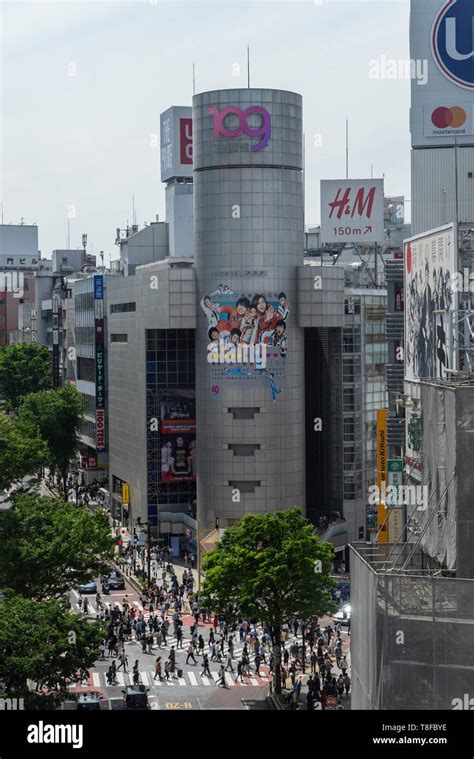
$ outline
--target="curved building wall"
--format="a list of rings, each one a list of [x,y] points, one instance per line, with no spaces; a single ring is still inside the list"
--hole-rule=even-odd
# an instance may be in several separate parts
[[[198,511],[202,529],[213,526],[217,517],[221,528],[243,515],[305,505],[304,392],[304,351],[303,330],[297,326],[297,269],[304,261],[302,98],[297,94],[278,90],[240,89],[202,93],[193,98],[194,204],[195,260],[199,301],[209,294],[211,300],[197,306],[196,355],[196,389],[199,462],[198,479]],[[234,331],[236,355],[226,362],[226,349]],[[242,360],[239,364],[237,342],[241,345]],[[237,311],[237,300],[246,298]],[[284,291],[287,301],[278,297]]]

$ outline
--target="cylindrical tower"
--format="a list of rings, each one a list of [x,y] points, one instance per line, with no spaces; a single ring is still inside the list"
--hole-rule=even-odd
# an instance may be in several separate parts
[[[305,505],[304,352],[303,330],[296,325],[297,267],[303,264],[304,246],[302,96],[278,90],[238,89],[200,93],[193,98],[194,226],[198,301],[196,348],[196,380],[198,471],[198,517],[202,529],[213,527],[217,519],[221,528],[248,513],[258,513]]]

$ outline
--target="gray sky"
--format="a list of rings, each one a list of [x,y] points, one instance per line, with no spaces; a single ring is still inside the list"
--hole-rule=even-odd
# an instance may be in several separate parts
[[[153,136],[159,133],[159,113],[171,105],[191,105],[193,60],[196,65],[196,91],[246,86],[246,43],[251,47],[251,86],[294,90],[303,96],[306,143],[306,224],[319,223],[319,179],[345,177],[345,118],[350,118],[350,177],[370,176],[371,163],[376,177],[385,174],[385,194],[403,194],[410,199],[409,80],[369,79],[369,60],[384,57],[397,60],[409,58],[409,0],[256,0],[252,2],[184,0],[83,1],[29,2],[0,0],[2,56],[1,145],[4,222],[24,220],[39,225],[39,247],[47,258],[53,249],[66,247],[68,213],[77,215],[71,219],[71,247],[81,246],[81,232],[88,232],[90,252],[116,256],[115,229],[132,222],[132,192],[135,196],[137,223],[164,218],[164,190],[159,177],[159,148],[150,147]],[[241,76],[233,76],[236,62],[241,66]]]

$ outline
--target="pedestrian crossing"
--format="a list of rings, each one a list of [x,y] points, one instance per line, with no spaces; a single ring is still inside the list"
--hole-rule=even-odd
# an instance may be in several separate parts
[[[219,680],[219,672],[211,670],[211,678],[192,671],[183,672],[182,677],[170,676],[168,681],[163,674],[161,682],[158,677],[154,679],[154,671],[139,670],[139,683],[149,688],[184,687],[216,687]],[[93,671],[86,680],[69,688],[70,692],[79,692],[91,689],[116,688],[120,690],[133,683],[132,672],[116,671],[116,685],[109,685],[106,681],[106,671]],[[258,675],[253,673],[249,676],[243,676],[243,682],[238,678],[236,673],[225,672],[225,678],[227,687],[261,687],[267,685],[271,679],[271,675],[262,671]]]

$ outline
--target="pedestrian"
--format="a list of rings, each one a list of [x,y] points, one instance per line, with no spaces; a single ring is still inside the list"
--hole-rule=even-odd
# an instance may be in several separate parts
[[[170,679],[170,661],[166,659],[164,669],[166,680],[169,681]]]
[[[182,642],[183,635],[181,627],[178,626],[176,633],[177,647],[178,648],[183,649]]]
[[[202,634],[200,634],[198,638],[198,654],[204,654],[204,650],[205,646],[204,640]]]
[[[317,657],[316,653],[312,650],[310,658],[311,669],[311,673],[314,674],[316,673],[316,669]]]
[[[192,643],[190,643],[188,647],[187,652],[186,665],[187,663],[188,665],[190,657],[192,659],[194,664],[197,664],[197,662],[194,655],[194,647]]]
[[[215,683],[219,686],[221,683],[224,688],[228,687],[225,680],[225,670],[224,665],[221,665],[218,672],[219,676],[219,679]]]
[[[288,670],[292,685],[293,689],[295,687],[296,669],[295,663],[293,662],[292,662]]]
[[[344,675],[347,673],[348,666],[347,657],[344,655],[341,661],[340,666],[343,676]]]
[[[139,661],[137,658],[134,665],[132,670],[132,674],[133,684],[136,685],[139,683],[140,676],[138,666],[139,668]]]
[[[209,660],[208,655],[204,652],[203,659],[203,671],[201,672],[201,676],[206,675],[210,678],[212,677],[209,667]]]
[[[118,667],[117,666],[117,671],[123,666],[124,672],[127,672],[128,658],[124,652],[120,654],[120,663]]]
[[[255,674],[260,676],[260,670],[259,672],[260,665],[262,660],[260,655],[258,653],[255,657],[254,661],[255,665]]]
[[[240,679],[241,682],[244,682],[243,677],[243,664],[242,660],[239,660],[237,664],[237,679],[241,678]]]
[[[234,672],[234,669],[232,665],[232,657],[230,653],[228,653],[227,656],[226,667],[225,665],[225,670],[226,672],[228,668],[229,670],[230,668],[231,672]]]
[[[347,673],[343,676],[344,678],[344,684],[346,696],[348,696],[351,685],[351,683],[349,675]]]
[[[158,657],[155,662],[155,672],[154,679],[155,681],[157,676],[158,676],[160,681],[163,679],[161,673],[162,670],[161,657]]]

